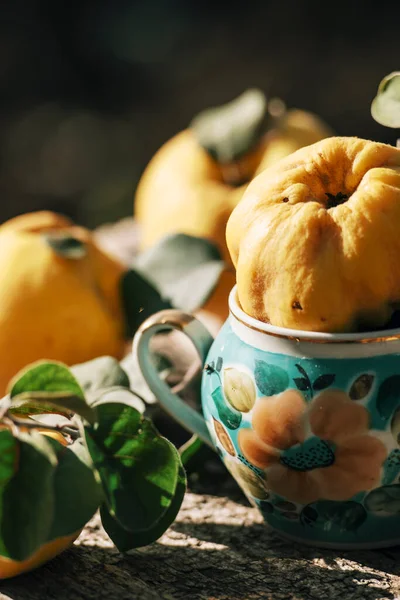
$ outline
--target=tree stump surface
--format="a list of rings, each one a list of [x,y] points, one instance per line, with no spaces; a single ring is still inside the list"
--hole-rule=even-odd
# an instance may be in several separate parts
[[[119,600],[321,600],[375,600],[400,598],[400,548],[375,551],[326,551],[300,545],[281,539],[264,524],[257,510],[251,507],[241,496],[236,499],[208,494],[200,494],[188,492],[176,521],[158,542],[125,555],[119,553],[105,533],[97,515],[89,523],[71,549],[35,571],[0,583],[0,596],[1,600],[98,600],[102,599]]]

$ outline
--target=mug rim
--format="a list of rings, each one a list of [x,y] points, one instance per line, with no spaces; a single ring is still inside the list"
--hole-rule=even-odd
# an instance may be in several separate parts
[[[268,323],[260,321],[244,312],[239,304],[237,296],[237,283],[230,292],[228,302],[231,315],[239,322],[251,329],[270,336],[282,338],[299,342],[322,343],[376,343],[394,341],[400,341],[400,328],[389,329],[354,333],[333,333],[317,332],[287,328],[272,325]]]

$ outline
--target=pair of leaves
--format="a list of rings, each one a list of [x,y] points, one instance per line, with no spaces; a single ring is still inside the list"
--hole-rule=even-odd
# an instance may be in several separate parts
[[[335,380],[335,374],[328,373],[318,376],[312,383],[306,371],[300,364],[296,364],[295,366],[302,376],[301,378],[293,378],[297,388],[302,391],[320,391],[330,386]]]
[[[91,457],[100,477],[105,494],[105,501],[101,508],[101,516],[104,527],[119,549],[123,551],[155,541],[174,520],[182,502],[186,487],[186,478],[177,450],[169,441],[159,435],[150,421],[142,416],[133,407],[117,403],[105,403],[97,406],[98,416],[97,424],[85,426],[85,438]]]
[[[177,451],[173,445],[159,435],[149,420],[143,418],[135,406],[129,388],[129,378],[114,359],[104,357],[95,361],[93,374],[90,363],[73,368],[74,373],[61,363],[40,361],[14,379],[10,387],[10,411],[25,417],[38,414],[41,424],[53,419],[67,421],[73,412],[84,438],[67,447],[37,433],[12,435],[7,429],[0,432],[0,554],[18,560],[26,559],[42,544],[57,537],[73,533],[83,527],[100,505],[106,528],[117,547],[124,550],[149,543],[159,537],[175,518],[184,496],[186,485],[185,474]]]
[[[204,366],[204,370],[209,374],[211,374],[215,372],[220,373],[222,369],[223,365],[223,358],[219,356],[218,356],[216,360],[217,361],[212,361]]]
[[[255,362],[255,380],[258,388],[264,396],[271,396],[281,393],[289,387],[290,380],[287,371],[279,366],[270,364],[265,361],[257,359]],[[335,381],[335,374],[324,374],[319,376],[312,383],[304,368],[299,364],[294,365],[303,377],[293,378],[296,387],[301,391],[320,391],[327,388]]]

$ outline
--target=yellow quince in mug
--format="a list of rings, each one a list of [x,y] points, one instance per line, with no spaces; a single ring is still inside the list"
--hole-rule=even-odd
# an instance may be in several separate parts
[[[364,331],[385,327],[390,320],[400,301],[400,149],[387,144],[351,137],[331,137],[299,150],[264,171],[250,183],[243,197],[230,216],[226,230],[227,244],[236,269],[238,299],[243,310],[252,317],[279,327],[322,332],[343,332]]]

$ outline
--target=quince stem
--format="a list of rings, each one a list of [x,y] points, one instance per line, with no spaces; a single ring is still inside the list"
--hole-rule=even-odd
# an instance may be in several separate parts
[[[7,412],[2,418],[2,422],[7,425],[14,429],[20,427],[26,429],[34,430],[37,429],[49,431],[54,431],[62,434],[64,433],[70,436],[74,440],[79,438],[80,436],[78,429],[68,424],[62,425],[52,425],[35,421],[34,420],[30,421],[27,419],[21,419],[12,415]]]

